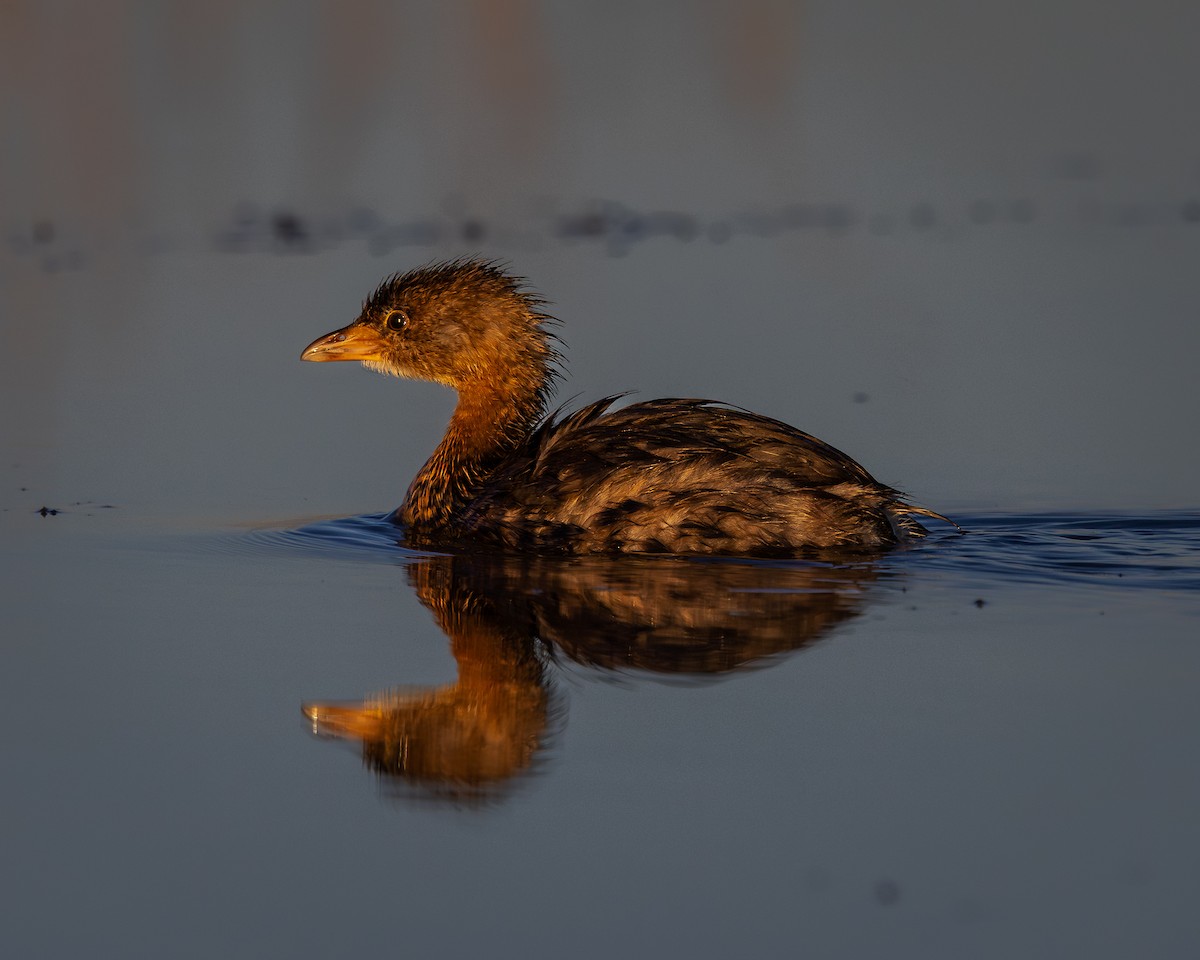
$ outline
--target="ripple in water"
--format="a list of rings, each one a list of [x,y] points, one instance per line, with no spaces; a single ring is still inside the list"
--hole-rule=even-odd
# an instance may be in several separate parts
[[[1200,512],[1158,512],[1141,514],[1061,513],[1031,514],[981,514],[955,517],[968,532],[964,535],[939,534],[909,549],[893,551],[878,562],[895,573],[929,570],[1003,582],[1038,583],[1049,586],[1094,586],[1188,591],[1200,589]],[[230,552],[322,557],[395,564],[429,555],[402,546],[387,513],[315,521],[292,529],[260,529],[222,540],[220,548]],[[742,560],[767,565],[789,565],[785,562]]]
[[[256,529],[224,542],[225,547],[233,551],[261,554],[280,553],[390,563],[404,562],[426,554],[412,550],[400,544],[397,527],[388,519],[388,514],[364,515],[315,521],[296,528],[286,529]]]
[[[956,518],[969,533],[958,538],[940,538],[910,551],[900,562],[1001,581],[1065,585],[1182,590],[1200,590],[1200,512],[1163,512],[1144,514],[1057,513],[1028,515],[979,515]]]

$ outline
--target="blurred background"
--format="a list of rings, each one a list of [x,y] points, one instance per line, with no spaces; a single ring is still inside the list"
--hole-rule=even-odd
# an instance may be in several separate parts
[[[1172,2],[812,2],[546,3],[526,2],[9,2],[0,11],[0,290],[8,348],[1,352],[4,448],[42,471],[45,495],[142,503],[147,509],[247,515],[390,508],[441,432],[453,399],[443,390],[295,363],[305,342],[349,320],[380,277],[434,258],[477,253],[506,260],[548,298],[565,325],[572,375],[561,397],[619,391],[716,397],[783,418],[847,450],[881,478],[940,508],[1156,508],[1195,504],[1200,222],[1200,126],[1195,121],[1200,7]]]

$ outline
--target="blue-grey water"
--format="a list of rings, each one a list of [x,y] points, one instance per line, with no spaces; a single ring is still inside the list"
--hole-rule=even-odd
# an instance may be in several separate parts
[[[5,937],[26,955],[266,955],[394,949],[397,936],[413,950],[459,957],[501,941],[504,955],[658,953],[785,955],[802,942],[821,955],[1186,955],[1194,930],[1198,726],[1200,518],[1196,513],[962,515],[968,535],[949,535],[869,564],[838,565],[665,561],[489,563],[405,552],[378,516],[239,530],[129,523],[119,511],[80,506],[46,518],[25,509],[5,512],[6,547],[21,559],[6,572],[6,900]],[[301,703],[402,709],[468,685],[457,717],[432,730],[414,711],[366,740],[326,740],[301,713]],[[430,613],[464,613],[449,636]],[[531,663],[523,684],[511,676],[519,656]]]
[[[762,3],[632,6],[537,4],[14,3],[0,15],[0,642],[0,903],[0,954],[17,957],[283,957],[361,953],[431,956],[1193,957],[1200,948],[1200,513],[1195,358],[1200,348],[1200,128],[1194,123],[1198,13],[1175,4],[1017,3],[991,9],[933,3]],[[445,389],[297,359],[305,343],[351,319],[381,277],[431,259],[478,253],[506,260],[550,300],[569,351],[562,401],[618,393],[715,397],[797,424],[959,523],[908,549],[846,563],[456,556],[408,551],[384,519],[440,436],[454,400]]]

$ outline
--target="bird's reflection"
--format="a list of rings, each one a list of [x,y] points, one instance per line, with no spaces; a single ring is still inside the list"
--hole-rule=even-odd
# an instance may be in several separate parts
[[[461,555],[423,558],[406,567],[411,585],[449,638],[458,669],[458,681],[442,687],[398,689],[357,704],[309,703],[302,708],[318,734],[361,740],[365,762],[391,782],[457,798],[494,796],[532,765],[562,717],[561,698],[554,696],[550,673],[561,658],[596,669],[651,672],[696,680],[721,675],[813,643],[837,624],[859,614],[880,571],[869,563],[768,565],[754,562],[667,558],[552,558]]]

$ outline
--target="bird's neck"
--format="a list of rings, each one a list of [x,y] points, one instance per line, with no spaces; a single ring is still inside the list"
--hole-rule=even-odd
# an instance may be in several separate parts
[[[460,387],[458,403],[443,439],[412,482],[402,506],[397,512],[398,518],[409,530],[410,536],[441,529],[451,524],[461,509],[491,477],[496,468],[534,428],[543,413],[543,384],[502,384],[481,382]]]

